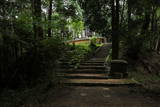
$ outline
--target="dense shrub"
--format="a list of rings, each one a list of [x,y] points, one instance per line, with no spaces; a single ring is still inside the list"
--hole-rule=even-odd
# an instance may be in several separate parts
[[[93,46],[95,45],[95,47],[97,43],[97,39],[94,35],[90,40],[90,45],[94,45]]]
[[[88,59],[90,57],[93,50],[91,49],[88,43],[81,43],[79,44],[78,44],[74,45],[76,44],[66,46],[68,47],[68,48],[66,52],[64,54],[62,58],[61,58],[63,62],[67,61],[68,65],[65,66],[73,65],[75,68],[78,67],[81,62]]]
[[[139,55],[145,54],[149,48],[149,46],[145,44],[148,44],[147,40],[148,41],[145,35],[135,35],[133,36],[132,34],[132,37],[128,36],[124,36],[122,40],[123,40],[122,42],[123,52],[124,56],[132,59],[137,59],[141,56]]]
[[[97,39],[94,35],[90,40],[90,45],[89,45],[92,50],[95,50],[97,47]]]
[[[3,87],[9,86],[14,88],[26,86],[33,86],[37,84],[38,83],[47,82],[52,80],[54,76],[54,69],[56,66],[56,60],[60,57],[63,46],[63,45],[60,39],[55,37],[53,38],[49,38],[33,44],[27,45],[28,47],[26,48],[22,47],[22,51],[20,55],[18,55],[15,59],[15,55],[11,55],[14,51],[12,47],[13,43],[15,43],[16,39],[6,38],[7,39],[12,39],[7,41],[11,41],[1,44],[1,58],[3,59],[1,63],[1,74],[2,74],[0,78],[2,80],[0,81],[3,85]],[[20,50],[16,50],[16,52],[20,52]],[[6,46],[7,44],[8,48]],[[4,54],[7,53],[9,54]]]
[[[85,56],[86,58],[88,54],[91,53],[91,50],[88,45],[84,46],[86,45],[78,45],[76,46],[75,47],[75,48],[72,52],[72,56],[71,60],[72,58],[72,63],[78,63],[76,62],[80,63],[80,61],[85,59]]]

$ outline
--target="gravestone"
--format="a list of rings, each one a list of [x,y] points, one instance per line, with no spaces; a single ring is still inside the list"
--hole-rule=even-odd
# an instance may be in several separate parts
[[[127,78],[128,77],[127,68],[128,62],[124,60],[112,60],[111,63],[111,67],[110,76],[113,78]]]

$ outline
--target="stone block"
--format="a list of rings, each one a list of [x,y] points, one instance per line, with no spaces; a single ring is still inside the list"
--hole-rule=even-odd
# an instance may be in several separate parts
[[[110,76],[114,78],[114,77],[117,78],[127,78],[128,76],[127,72],[127,68],[128,62],[124,60],[112,60],[111,63],[111,67]]]

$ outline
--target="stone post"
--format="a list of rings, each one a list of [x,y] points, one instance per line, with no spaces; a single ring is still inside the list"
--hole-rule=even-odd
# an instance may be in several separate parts
[[[128,76],[127,70],[127,66],[128,62],[124,60],[112,60],[111,63],[111,67],[110,76],[113,78],[127,78]]]
[[[107,44],[107,38],[105,37],[103,39],[105,44],[106,42]]]

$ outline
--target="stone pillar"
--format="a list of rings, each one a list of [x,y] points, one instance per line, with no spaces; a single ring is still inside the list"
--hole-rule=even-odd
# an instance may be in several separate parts
[[[128,62],[124,60],[112,60],[111,63],[111,67],[110,76],[113,78],[127,78],[128,76],[127,70],[127,66]]]
[[[107,38],[105,37],[103,39],[105,44],[106,42],[107,44]]]

